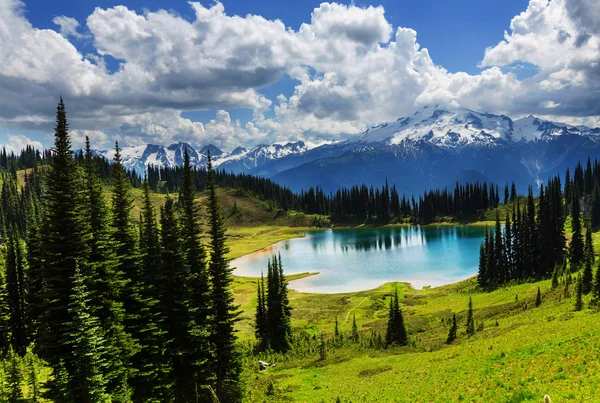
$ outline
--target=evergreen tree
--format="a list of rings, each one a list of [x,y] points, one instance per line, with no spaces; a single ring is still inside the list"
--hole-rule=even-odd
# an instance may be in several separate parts
[[[20,401],[23,397],[22,388],[21,384],[23,379],[21,371],[21,367],[19,357],[17,353],[11,350],[10,354],[10,358],[8,371],[7,378],[8,388],[9,390],[10,402],[16,402]]]
[[[181,211],[181,234],[184,258],[188,273],[190,290],[190,310],[192,314],[189,333],[195,346],[193,350],[194,374],[196,381],[207,385],[212,382],[214,375],[210,363],[212,352],[212,347],[208,331],[211,306],[209,283],[206,261],[206,254],[201,241],[201,208],[195,197],[195,184],[187,148],[184,148],[184,156],[183,177],[180,195]]]
[[[598,227],[600,224],[600,187],[597,182],[595,182],[594,189],[592,194],[591,205],[591,225],[594,227]]]
[[[586,256],[584,266],[583,272],[581,276],[582,286],[582,290],[585,295],[591,292],[593,284],[593,279],[592,262],[591,258]]]
[[[542,303],[541,294],[540,288],[538,286],[537,292],[535,305],[537,306],[535,307],[539,307],[541,304]]]
[[[262,351],[268,348],[269,338],[268,330],[267,315],[267,310],[265,300],[265,286],[263,274],[261,272],[261,277],[257,284],[257,305],[255,317],[255,335],[258,342],[258,349]]]
[[[9,320],[10,322],[10,314],[8,302],[8,297],[6,289],[6,285],[1,272],[0,274],[0,359],[7,357],[11,346]]]
[[[471,336],[475,334],[475,328],[474,315],[473,308],[472,299],[470,296],[468,306],[467,317],[466,332],[468,336]]]
[[[11,344],[15,353],[22,357],[25,355],[28,342],[25,313],[25,263],[22,243],[16,233],[16,229],[13,225],[9,231],[5,259],[6,280],[7,298],[9,314],[9,327],[11,335]]]
[[[583,262],[584,258],[584,245],[581,227],[580,208],[579,193],[576,186],[573,192],[573,200],[571,201],[572,235],[570,246],[570,258],[572,270],[578,269]]]
[[[593,248],[592,234],[592,230],[591,225],[586,225],[586,232],[584,248],[584,259],[589,259],[593,265],[594,261],[595,263],[594,246]]]
[[[327,358],[327,349],[324,336],[322,332],[320,335],[319,348],[320,360],[323,361]]]
[[[593,285],[592,291],[592,295],[593,295],[592,299],[596,305],[597,304],[600,303],[600,259],[596,268]]]
[[[97,168],[93,158],[89,139],[86,135],[85,156],[85,182],[86,206],[85,215],[88,220],[90,232],[89,279],[87,288],[90,296],[90,312],[99,319],[99,327],[102,331],[105,343],[106,365],[104,376],[107,389],[115,400],[125,400],[130,393],[128,383],[132,373],[131,364],[131,358],[135,351],[136,347],[130,335],[125,330],[124,322],[125,318],[125,311],[122,304],[126,283],[122,272],[117,270],[116,244],[113,240],[112,228],[109,221],[110,213],[97,172]]]
[[[216,190],[215,176],[209,151],[207,156],[208,160],[207,168],[208,172],[208,216],[210,231],[210,242],[209,246],[210,252],[209,275],[212,283],[211,292],[212,300],[211,331],[212,341],[215,349],[214,356],[214,361],[216,377],[216,392],[219,399],[222,403],[237,402],[241,400],[243,389],[240,381],[241,369],[241,357],[237,346],[234,325],[239,316],[238,307],[234,305],[234,299],[230,287],[232,280],[232,273],[227,256],[229,249],[226,245],[226,231]]]
[[[85,279],[81,272],[76,268],[73,281],[73,287],[70,297],[70,301],[68,309],[74,319],[67,324],[67,333],[70,338],[67,344],[71,349],[74,365],[72,376],[72,392],[74,402],[112,402],[106,391],[106,381],[102,375],[107,365],[105,343],[97,318],[91,315],[89,306],[90,300],[85,284]]]
[[[340,335],[338,321],[337,315],[335,316],[334,333],[334,337],[336,342],[339,341]]]
[[[167,331],[170,341],[167,351],[168,356],[172,364],[175,383],[174,388],[176,402],[193,402],[198,401],[198,386],[196,382],[194,363],[194,336],[191,332],[194,327],[191,306],[191,293],[189,281],[190,277],[183,254],[178,221],[175,215],[175,209],[173,199],[168,196],[161,210],[161,242],[162,274],[164,285],[161,294],[161,300],[164,305],[164,310],[163,314],[166,319]]]
[[[399,302],[397,288],[390,302],[390,308],[386,336],[386,345],[398,345],[402,346],[408,344],[408,337],[402,312],[399,306]]]
[[[112,231],[113,240],[116,244],[117,272],[122,273],[128,284],[128,292],[122,294],[122,303],[125,310],[125,330],[137,341],[138,347],[136,354],[132,358],[132,365],[135,371],[131,381],[134,390],[133,401],[164,401],[160,394],[166,393],[167,382],[165,368],[159,364],[162,360],[162,352],[165,344],[164,333],[161,329],[154,307],[156,302],[152,296],[153,292],[151,286],[145,277],[142,265],[142,256],[139,248],[136,228],[131,219],[131,211],[133,207],[133,202],[131,198],[129,180],[122,164],[119,146],[116,142],[113,168]]]
[[[42,257],[43,249],[43,245],[40,232],[40,213],[37,198],[33,197],[29,212],[26,243],[27,245],[26,259],[28,268],[26,276],[26,314],[29,337],[32,342],[36,344],[38,340],[37,335],[39,324],[39,320],[42,315],[45,304],[43,297],[43,292],[45,288],[45,280],[42,275],[43,261]]]
[[[456,315],[454,312],[452,322],[449,332],[446,342],[448,344],[450,344],[456,339],[457,335],[457,324]]]
[[[583,302],[582,298],[583,294],[583,284],[581,276],[578,276],[577,282],[576,293],[575,311],[579,311],[583,309]]]
[[[45,281],[38,325],[38,342],[35,346],[35,350],[56,372],[65,371],[68,375],[65,379],[70,379],[75,370],[75,363],[69,342],[71,338],[66,325],[74,321],[73,314],[69,311],[70,297],[76,265],[81,269],[81,273],[85,276],[88,270],[87,263],[89,252],[88,240],[89,236],[88,224],[84,212],[84,187],[72,151],[64,103],[61,99],[58,105],[53,153],[50,165],[51,173],[46,177],[47,187],[44,197],[45,204],[41,239],[43,239],[43,263],[39,275]],[[59,386],[56,376],[48,385],[51,392],[60,392],[55,388]]]

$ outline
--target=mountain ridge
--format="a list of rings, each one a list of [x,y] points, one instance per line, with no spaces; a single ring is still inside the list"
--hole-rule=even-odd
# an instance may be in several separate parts
[[[461,108],[450,110],[436,106],[421,108],[410,116],[402,117],[394,121],[370,127],[362,133],[347,140],[320,144],[300,140],[258,145],[248,149],[240,146],[228,153],[211,144],[205,145],[197,151],[191,145],[181,142],[167,146],[153,145],[126,147],[121,151],[124,166],[142,175],[148,164],[173,167],[183,165],[183,150],[187,147],[192,165],[201,166],[206,163],[206,154],[210,149],[215,167],[237,173],[246,173],[270,178],[297,191],[316,185],[332,192],[339,187],[362,183],[379,184],[387,179],[416,193],[428,188],[450,186],[455,181],[475,176],[498,183],[512,181],[511,174],[521,186],[538,185],[556,170],[571,167],[576,162],[574,158],[600,157],[600,129],[543,120],[532,115],[516,120],[504,115],[498,115]],[[114,155],[113,149],[95,152],[109,159]]]

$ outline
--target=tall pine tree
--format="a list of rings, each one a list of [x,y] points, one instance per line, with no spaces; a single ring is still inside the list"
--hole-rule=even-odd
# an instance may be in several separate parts
[[[227,255],[229,249],[226,244],[226,232],[220,204],[218,199],[214,172],[209,151],[207,164],[208,178],[208,215],[210,239],[209,249],[210,253],[209,273],[211,281],[212,311],[211,335],[215,350],[214,359],[216,378],[216,392],[219,399],[222,403],[231,403],[240,401],[243,393],[240,377],[241,373],[241,358],[235,334],[234,325],[239,316],[238,308],[234,303],[233,295],[231,290],[232,272]]]

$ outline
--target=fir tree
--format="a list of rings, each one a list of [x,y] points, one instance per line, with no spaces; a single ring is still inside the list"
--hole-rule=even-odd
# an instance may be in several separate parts
[[[322,332],[320,335],[319,346],[319,350],[320,360],[323,361],[327,358],[327,349],[324,336]]]
[[[234,305],[234,299],[230,288],[232,280],[232,273],[227,256],[229,249],[226,245],[226,237],[224,221],[221,212],[221,208],[216,191],[215,176],[209,151],[207,156],[208,160],[207,168],[208,174],[208,216],[210,231],[210,254],[209,273],[212,284],[211,290],[212,302],[211,329],[212,341],[215,349],[214,358],[216,381],[216,392],[219,399],[222,403],[237,402],[241,400],[243,389],[240,381],[241,369],[241,357],[237,346],[234,325],[239,316],[238,307]]]
[[[573,192],[573,200],[571,201],[572,235],[570,246],[570,258],[572,270],[576,270],[583,263],[584,257],[584,244],[581,229],[580,207],[579,194],[576,186]]]
[[[25,314],[25,263],[22,243],[18,237],[15,226],[11,226],[8,236],[8,241],[6,248],[5,264],[7,297],[9,313],[9,327],[11,335],[11,344],[14,351],[22,358],[25,354],[28,343]]]
[[[85,156],[85,169],[86,217],[89,221],[90,233],[89,277],[90,311],[99,319],[99,326],[102,330],[105,341],[106,365],[104,379],[107,383],[107,389],[115,400],[125,400],[130,393],[128,383],[132,373],[131,364],[131,359],[136,347],[130,335],[125,330],[124,322],[125,318],[125,311],[122,304],[123,295],[126,284],[123,274],[117,270],[116,245],[112,238],[112,228],[109,221],[110,213],[97,172],[92,153],[89,139],[86,135]]]
[[[587,294],[591,292],[593,284],[593,280],[592,261],[587,255],[585,261],[583,272],[581,276],[583,294]]]
[[[595,263],[594,246],[593,248],[592,234],[592,230],[591,225],[586,225],[586,232],[584,248],[584,259],[589,259],[593,265],[594,261]]]
[[[583,308],[583,302],[582,298],[583,294],[583,284],[581,276],[578,276],[576,290],[576,294],[575,311],[581,311]]]
[[[68,345],[71,349],[74,365],[72,376],[72,391],[74,402],[112,402],[106,391],[106,381],[103,376],[103,372],[108,365],[106,358],[105,342],[97,318],[91,315],[89,306],[90,300],[84,281],[84,277],[77,267],[73,281],[73,287],[70,297],[70,301],[68,309],[74,319],[67,324],[69,338]]]
[[[267,317],[267,311],[265,301],[265,286],[263,274],[261,272],[261,277],[257,284],[257,305],[255,317],[255,335],[258,342],[258,349],[262,351],[268,348],[269,341]]]
[[[450,344],[456,339],[457,335],[457,324],[456,315],[455,313],[453,314],[452,323],[449,332],[446,342],[448,344]]]
[[[187,148],[184,148],[184,155],[183,178],[180,195],[181,211],[182,215],[181,222],[181,234],[184,258],[188,273],[190,290],[190,310],[192,314],[189,331],[192,342],[195,346],[193,350],[194,374],[196,381],[208,385],[213,379],[214,375],[210,363],[212,352],[212,347],[208,331],[211,306],[209,283],[206,261],[206,254],[201,241],[201,213],[200,206],[195,197],[195,188],[194,179]],[[208,400],[208,395],[203,397]]]
[[[398,345],[402,346],[408,344],[408,337],[405,326],[402,312],[399,306],[399,302],[397,288],[390,302],[390,308],[386,336],[386,345]]]
[[[167,331],[170,341],[168,349],[168,356],[172,363],[173,373],[175,381],[175,402],[193,402],[198,400],[197,392],[198,386],[195,379],[194,370],[192,336],[190,331],[193,327],[190,300],[189,275],[181,247],[181,240],[179,232],[179,224],[176,218],[173,199],[167,195],[165,204],[161,211],[161,255],[163,264],[162,273],[164,284],[164,288],[161,293],[161,297],[165,310],[164,315],[167,322]]]
[[[45,281],[42,274],[43,262],[42,256],[43,248],[39,225],[40,225],[40,214],[37,199],[34,197],[30,206],[28,220],[26,241],[27,247],[26,258],[28,268],[26,278],[26,315],[29,335],[30,339],[33,343],[37,343],[37,335],[39,324],[39,320],[43,313],[45,302],[43,298],[43,292],[45,288]]]
[[[10,358],[8,371],[7,378],[8,388],[9,390],[10,402],[16,402],[20,401],[23,397],[22,388],[21,384],[23,379],[21,371],[21,364],[19,359],[19,355],[15,352],[11,350],[10,354]]]
[[[8,297],[5,283],[4,278],[0,272],[0,359],[7,357],[11,346],[10,333],[10,327],[9,323],[10,319],[10,314],[8,302]]]
[[[469,337],[475,334],[475,325],[473,308],[472,299],[470,296],[468,306],[467,317],[466,332]]]
[[[600,303],[600,259],[596,268],[593,285],[592,292],[592,299],[596,305],[597,304]]]
[[[535,304],[537,308],[538,307],[541,305],[542,301],[540,288],[538,286],[536,298]]]
[[[73,155],[64,104],[62,98],[58,104],[53,153],[50,165],[51,173],[46,177],[47,187],[44,197],[44,213],[42,229],[43,249],[43,264],[39,273],[45,282],[42,298],[43,303],[40,309],[37,343],[35,350],[56,372],[64,370],[69,376],[75,372],[75,364],[69,341],[71,337],[67,330],[67,324],[74,321],[73,315],[69,311],[70,297],[77,264],[83,274],[87,273],[87,261],[89,253],[88,239],[89,235],[88,225],[84,212],[84,187]],[[51,391],[57,391],[55,379],[48,385]]]
[[[131,219],[131,211],[133,207],[133,202],[131,198],[129,180],[122,164],[119,146],[116,142],[113,169],[112,223],[113,239],[116,244],[117,272],[121,273],[128,282],[128,292],[122,294],[122,303],[125,310],[125,329],[137,342],[139,346],[137,351],[132,358],[132,366],[136,370],[131,380],[134,390],[133,401],[164,401],[161,397],[166,388],[165,368],[160,363],[165,342],[164,335],[154,308],[156,302],[152,296],[153,292],[151,286],[144,277],[142,262],[142,256],[139,248],[136,228]]]

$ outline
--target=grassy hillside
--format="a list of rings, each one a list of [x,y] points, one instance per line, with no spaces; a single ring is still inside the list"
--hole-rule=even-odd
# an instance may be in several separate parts
[[[258,371],[254,362],[249,362],[246,368],[250,391],[249,401],[335,402],[339,398],[341,402],[430,402],[463,401],[486,402],[539,402],[546,393],[556,402],[598,401],[597,390],[600,386],[600,339],[599,314],[595,308],[574,312],[574,297],[563,298],[563,286],[551,291],[549,281],[511,286],[489,293],[479,293],[472,279],[457,284],[431,289],[415,290],[404,284],[388,284],[371,291],[343,294],[319,295],[291,292],[290,297],[293,308],[293,326],[297,332],[306,331],[311,333],[326,332],[330,339],[336,315],[342,331],[349,335],[353,313],[364,338],[374,329],[383,331],[386,323],[387,301],[395,286],[401,291],[403,309],[407,326],[414,344],[408,347],[378,350],[366,348],[347,341],[344,346],[330,350],[326,361],[320,361],[318,352],[303,358],[269,356],[278,365],[263,373]],[[237,279],[236,295],[244,314],[239,326],[241,340],[251,338],[252,295],[256,285],[252,279]],[[484,328],[468,339],[465,332],[466,309],[470,294],[473,298],[476,323]],[[445,343],[453,311],[459,318],[459,337],[449,347]],[[542,306],[535,308],[535,296],[539,286],[542,292]],[[274,387],[272,396],[267,396],[266,391],[271,381]],[[589,297],[584,300],[587,308]]]

